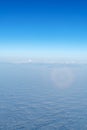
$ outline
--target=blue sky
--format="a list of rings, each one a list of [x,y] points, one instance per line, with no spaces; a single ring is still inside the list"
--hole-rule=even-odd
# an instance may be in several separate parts
[[[87,57],[87,2],[83,0],[14,0],[12,1],[8,0],[9,1],[2,0],[4,1],[0,1],[0,57],[4,58],[5,57],[20,57],[39,58],[48,58],[57,59],[62,57],[64,58],[79,59],[77,58],[86,59]]]

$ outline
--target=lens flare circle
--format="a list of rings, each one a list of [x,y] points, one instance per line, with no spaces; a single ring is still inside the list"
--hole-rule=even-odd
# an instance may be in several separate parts
[[[52,71],[52,75],[51,73],[53,83],[58,87],[61,88],[65,88],[70,86],[73,82],[74,78],[73,73],[71,69],[67,67],[62,67],[60,68],[54,68]]]

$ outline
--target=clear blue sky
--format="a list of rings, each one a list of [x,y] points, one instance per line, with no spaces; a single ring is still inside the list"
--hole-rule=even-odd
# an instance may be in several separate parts
[[[52,58],[65,57],[86,59],[87,57],[87,4],[86,0],[5,0],[7,1],[4,0],[0,1],[0,55],[1,57],[10,56],[14,56],[18,57],[19,56],[23,56],[33,58]]]

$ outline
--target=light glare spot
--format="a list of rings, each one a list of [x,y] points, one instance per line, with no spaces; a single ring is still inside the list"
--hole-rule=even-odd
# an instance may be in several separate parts
[[[73,73],[71,69],[67,67],[62,67],[60,68],[55,68],[53,69],[51,74],[52,80],[55,85],[60,88],[65,88],[70,86],[70,84],[71,86],[74,80],[74,76]]]

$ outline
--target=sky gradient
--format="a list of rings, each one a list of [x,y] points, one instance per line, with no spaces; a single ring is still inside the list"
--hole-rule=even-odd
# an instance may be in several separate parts
[[[34,0],[16,0],[12,1],[8,0],[9,1],[2,0],[4,1],[0,1],[0,58],[13,57],[25,57],[33,59],[42,59],[40,58],[46,59],[44,58],[51,59],[65,58],[76,59],[87,59],[87,4],[86,0]]]

